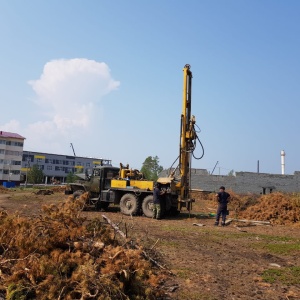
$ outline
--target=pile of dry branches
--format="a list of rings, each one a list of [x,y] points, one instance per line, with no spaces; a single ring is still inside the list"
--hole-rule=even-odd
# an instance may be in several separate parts
[[[238,194],[231,190],[226,191],[231,195],[230,202],[228,206],[228,207],[232,214],[234,213],[237,214],[241,211],[245,210],[249,207],[257,203],[258,199],[259,199],[260,195],[252,194],[249,193],[245,194]],[[205,206],[210,208],[210,212],[211,211],[215,212],[217,208],[218,204],[216,196],[216,193],[210,193],[192,192],[190,196],[196,200],[196,202],[195,207],[197,204],[197,202],[202,200],[205,201]],[[200,207],[198,208],[205,211],[205,207]]]
[[[35,217],[21,217],[16,214],[10,215],[0,210],[0,296],[4,296],[8,299],[104,299],[159,299],[162,293],[157,287],[161,279],[154,271],[149,262],[142,257],[142,249],[133,249],[126,245],[121,246],[118,242],[113,230],[98,219],[88,221],[80,215],[83,198],[75,202],[70,199],[58,206],[52,205],[43,207],[43,213]]]
[[[229,189],[231,197],[228,207],[230,212],[230,217],[252,220],[270,221],[273,224],[287,225],[296,224],[300,224],[300,193],[282,193],[278,192],[265,195],[250,194],[237,194]],[[194,193],[193,196],[197,200],[204,200],[207,208],[208,206],[211,211],[217,207],[217,203],[215,193],[206,194]],[[201,210],[204,210],[204,207],[200,207]]]
[[[300,222],[300,195],[296,193],[281,193],[272,193],[267,195],[263,195],[259,198],[257,203],[249,207],[245,210],[240,212],[239,215],[242,218],[257,220],[269,221],[273,224],[288,225],[298,223]]]
[[[0,193],[5,193],[9,192],[9,189],[6,188],[0,185]]]

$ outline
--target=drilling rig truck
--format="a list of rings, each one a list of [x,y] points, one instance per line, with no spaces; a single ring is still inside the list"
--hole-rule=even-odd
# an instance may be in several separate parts
[[[138,170],[129,168],[129,165],[120,164],[120,167],[104,166],[100,166],[94,167],[91,175],[86,174],[84,182],[78,183],[72,183],[67,186],[66,194],[73,194],[74,198],[78,198],[85,192],[87,196],[85,206],[93,206],[98,210],[103,209],[107,209],[110,204],[118,204],[122,213],[126,215],[133,215],[142,213],[147,217],[152,217],[153,213],[153,196],[154,182],[145,179],[142,173]],[[162,215],[177,214],[183,207],[190,211],[194,200],[190,198],[191,161],[196,145],[196,140],[199,140],[195,128],[196,123],[195,118],[191,113],[192,96],[191,92],[192,84],[192,73],[190,69],[190,65],[186,64],[183,69],[183,92],[182,111],[180,125],[179,157],[174,161],[179,163],[176,168],[170,167],[170,173],[165,177],[158,178],[157,182],[164,191],[162,205]]]

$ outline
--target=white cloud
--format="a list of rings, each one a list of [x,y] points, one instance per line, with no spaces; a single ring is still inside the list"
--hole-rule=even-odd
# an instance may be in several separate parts
[[[58,143],[67,137],[77,136],[87,131],[93,119],[97,105],[96,104],[102,97],[119,87],[120,83],[114,80],[111,76],[109,67],[105,63],[81,58],[63,59],[51,61],[45,64],[43,71],[39,79],[28,81],[35,93],[34,101],[40,113],[36,122],[29,121],[27,126],[21,126],[17,121],[13,120],[1,127],[4,130],[18,132],[26,137],[26,145],[33,150],[40,151],[61,151]]]
[[[93,110],[94,103],[98,101],[105,95],[114,90],[119,86],[119,82],[112,79],[108,66],[104,63],[100,63],[92,60],[75,58],[68,60],[55,60],[47,63],[39,80],[28,81],[37,95],[36,102],[41,108],[46,109],[49,115],[59,130],[69,129],[73,127],[87,127]]]
[[[12,120],[5,124],[0,127],[1,130],[10,132],[19,133],[20,129],[20,123],[16,120],[12,119],[14,120]]]

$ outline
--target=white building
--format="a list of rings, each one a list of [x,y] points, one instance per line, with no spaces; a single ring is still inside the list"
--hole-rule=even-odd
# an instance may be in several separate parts
[[[19,185],[20,179],[21,169],[23,149],[24,140],[25,138],[15,133],[0,131],[0,183],[2,186],[3,182],[13,182]]]

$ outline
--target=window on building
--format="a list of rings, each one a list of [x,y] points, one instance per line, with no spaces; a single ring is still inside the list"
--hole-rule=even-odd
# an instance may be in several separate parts
[[[12,142],[13,147],[14,146],[23,147],[23,143],[21,142]]]
[[[42,163],[43,159],[42,158],[38,158],[36,159],[37,163]]]
[[[6,150],[5,153],[7,155],[13,155],[12,152],[14,151]]]
[[[52,166],[51,165],[47,165],[47,170],[52,170]]]
[[[65,169],[65,173],[68,174],[69,173],[73,173],[73,168],[68,168],[67,166]]]
[[[33,162],[34,160],[34,156],[32,155],[27,154],[23,154],[22,161],[24,161],[29,162],[29,161]]]
[[[89,163],[90,162],[86,163],[86,167],[90,167],[92,165]]]

